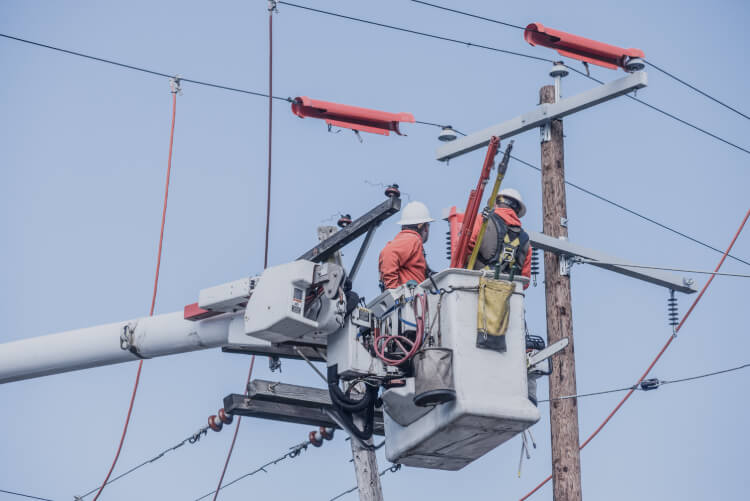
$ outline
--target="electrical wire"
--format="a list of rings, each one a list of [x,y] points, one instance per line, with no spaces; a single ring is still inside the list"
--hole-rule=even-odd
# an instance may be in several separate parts
[[[279,4],[349,20],[376,26],[428,38],[440,40],[463,45],[469,47],[475,47],[499,53],[513,55],[533,60],[555,63],[555,60],[528,54],[499,48],[451,38],[447,37],[382,23],[323,10],[279,0]]]
[[[722,106],[745,118],[750,120],[750,116],[723,102],[685,81],[648,60],[642,60],[648,65],[660,72],[666,75],[687,87]]]
[[[671,232],[676,234],[721,254],[721,250],[686,234],[595,193],[566,180],[566,184],[600,200],[610,204]],[[168,74],[111,60],[36,42],[0,33],[0,37],[3,37],[25,43],[61,52],[142,72],[169,78]],[[269,97],[269,94],[226,86],[187,78],[181,78],[181,82],[186,82],[262,97]],[[570,70],[599,83],[603,82],[577,69],[569,67]],[[418,121],[414,123],[442,128],[445,125],[423,121]],[[517,157],[512,156],[516,160],[540,172],[538,167]],[[288,97],[271,96],[272,99],[289,102],[294,101]],[[750,262],[729,254],[730,258],[750,266]],[[627,96],[647,106],[653,106],[629,95]],[[456,129],[452,129],[463,136],[467,135]],[[689,127],[694,125],[685,122]],[[658,111],[663,111],[653,107]],[[544,60],[549,62],[553,60]],[[731,143],[732,146],[737,146]]]
[[[579,446],[579,450],[583,449],[592,441],[614,416],[635,391],[635,389],[647,376],[676,337],[678,333],[697,305],[712,282],[715,275],[712,275],[707,281],[672,334],[637,382],[620,401],[607,416],[604,420],[586,440]],[[718,272],[743,229],[750,215],[750,209],[748,209],[738,229],[715,269]],[[532,495],[548,482],[553,477],[550,475],[540,483],[518,501],[524,501]]]
[[[670,271],[681,272],[685,273],[706,274],[720,276],[746,278],[750,278],[750,275],[745,274],[725,273],[697,270],[685,269],[670,267],[664,267],[641,265],[625,263],[605,262],[577,257],[574,258],[574,262],[587,264],[602,265],[608,265],[619,266],[629,268],[637,268]]]
[[[37,42],[22,38],[0,33],[0,37],[48,49],[55,51],[117,66],[123,68],[166,78],[173,78],[174,75],[152,70],[145,68],[87,54]],[[262,97],[270,97],[265,93],[232,87],[220,84],[187,78],[180,78],[181,82],[186,82],[199,85],[251,95]],[[293,98],[287,97],[271,96],[273,99],[292,102]]]
[[[38,497],[26,494],[0,489],[0,493],[4,493],[26,498],[39,500],[42,501],[53,501],[53,500],[46,498]]]
[[[494,23],[521,30],[525,30],[525,27],[502,21],[458,10],[435,4],[434,4],[419,0],[410,0],[414,3],[420,4],[442,10],[447,11],[466,16]]]
[[[112,483],[134,472],[142,467],[155,462],[163,457],[168,453],[177,449],[183,446],[187,443],[193,444],[199,441],[202,435],[206,435],[209,428],[208,426],[204,426],[195,433],[173,446],[162,451],[150,459],[146,460],[134,467],[108,481],[107,485]],[[76,501],[83,500],[84,498],[97,491],[98,487],[97,487],[80,496],[76,496],[74,497]]]
[[[400,470],[402,465],[397,463],[383,470],[379,473],[379,477],[383,477],[386,473],[390,472],[394,473]],[[358,486],[355,486],[337,495],[328,501],[334,501],[356,490],[357,490]]]
[[[152,297],[149,316],[153,316],[158,286],[166,215],[170,180],[176,113],[176,97],[179,90],[179,82],[174,80],[170,81],[172,97],[172,110],[167,170],[166,177],[163,207],[161,221],[157,260]],[[143,364],[142,358],[139,363],[130,401],[124,426],[115,457],[107,474],[102,484],[94,498],[94,501],[98,499],[107,483],[118,461],[127,432],[141,375]]]
[[[271,199],[272,159],[272,127],[273,93],[273,15],[276,8],[276,4],[275,0],[270,0],[268,9],[269,15],[268,21],[269,31],[269,58],[268,127],[268,154],[266,212],[265,236],[264,249],[264,269],[268,268],[269,243]],[[222,488],[222,484],[234,447],[242,418],[240,415],[237,423],[232,440],[219,481],[217,488],[214,492],[213,501],[217,499],[219,492]],[[245,388],[245,395],[248,395],[248,388],[251,378],[255,358],[254,354],[251,359],[250,367]]]
[[[750,363],[739,366],[730,368],[698,375],[679,379],[669,380],[658,380],[658,386],[662,385],[686,382],[714,376],[723,374],[743,369],[750,367]],[[594,392],[572,395],[559,397],[551,399],[546,399],[538,400],[539,403],[576,398],[576,399],[585,397],[596,396],[626,391],[633,389],[643,391],[649,391],[637,385],[626,387]]]
[[[638,217],[659,227],[682,237],[723,255],[723,251],[715,247],[664,224],[657,221],[634,210],[626,207],[605,197],[576,184],[566,180],[565,184],[572,187],[597,199]],[[526,166],[535,170],[541,173],[541,169],[535,165],[513,155],[511,155],[511,158]],[[727,256],[750,267],[750,262],[742,259],[731,254]]]
[[[700,127],[633,96],[627,95],[632,99],[683,124],[688,126],[726,144],[746,153],[750,154],[750,150],[744,148]],[[713,101],[745,118],[750,119],[750,116],[743,113],[674,75],[644,59],[645,63],[657,70]],[[410,0],[413,2],[462,15],[518,29],[526,30],[525,28],[514,24],[461,11],[418,0]],[[593,77],[589,73],[568,67],[573,71],[579,74],[602,84],[603,82]],[[484,47],[477,45],[477,47],[484,48]]]
[[[310,445],[309,441],[292,446],[289,451],[283,455],[264,464],[254,470],[234,479],[223,486],[219,486],[216,491],[212,491],[194,500],[195,501],[200,501],[214,493],[214,498],[215,500],[219,490],[223,489],[239,481],[262,471],[266,473],[268,472],[264,469],[269,466],[275,465],[284,460],[294,458],[296,457]]]
[[[231,457],[242,420],[242,416],[238,416],[236,425],[231,443],[220,477],[217,489],[199,499],[202,499],[213,493],[214,494],[213,501],[217,499],[219,491],[223,488],[222,483]],[[253,370],[255,356],[254,354],[251,358],[250,366],[246,382],[244,394],[248,395],[248,389]]]

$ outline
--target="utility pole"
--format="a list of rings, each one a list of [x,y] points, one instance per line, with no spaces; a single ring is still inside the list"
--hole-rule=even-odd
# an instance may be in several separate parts
[[[547,340],[549,345],[567,336],[568,347],[551,358],[552,370],[549,383],[553,494],[554,501],[578,501],[582,500],[577,398],[557,400],[557,398],[576,394],[576,379],[569,268],[567,258],[545,250],[544,260],[547,325]],[[556,238],[568,240],[564,167],[563,132],[563,120],[557,119],[542,128],[541,158],[542,168],[543,222],[544,234]],[[555,74],[554,68],[550,75],[556,78],[556,86],[545,86],[540,89],[540,103],[553,103],[559,100],[559,79],[568,72]]]
[[[355,471],[360,501],[383,501],[383,497],[376,457],[376,453],[373,447],[373,440],[370,439],[365,442],[367,447],[353,437],[350,440]],[[365,420],[354,416],[355,425],[362,426]]]

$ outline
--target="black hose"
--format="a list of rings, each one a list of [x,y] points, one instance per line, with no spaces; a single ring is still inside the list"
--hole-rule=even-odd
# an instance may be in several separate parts
[[[366,392],[364,396],[358,400],[353,399],[349,397],[339,388],[338,383],[339,380],[336,363],[328,368],[328,373],[327,377],[330,396],[333,404],[345,411],[351,413],[363,411],[371,404],[372,396],[371,392]]]

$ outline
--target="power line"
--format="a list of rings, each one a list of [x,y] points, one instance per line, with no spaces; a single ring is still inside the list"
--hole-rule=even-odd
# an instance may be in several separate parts
[[[59,52],[84,58],[144,73],[167,78],[172,78],[175,76],[169,74],[104,58],[99,57],[50,45],[0,33],[0,37],[48,49]],[[232,87],[224,85],[209,82],[180,77],[181,82],[186,82],[209,87],[262,97],[270,97],[265,93]],[[294,99],[275,96],[272,96],[273,99],[290,102]]]
[[[567,185],[634,215],[700,245],[719,253],[723,252],[719,249],[657,221],[573,183],[566,181]],[[86,54],[7,35],[0,33],[0,37],[4,37],[25,43],[81,57],[111,64],[128,69],[171,78],[168,74],[118,62],[113,60],[97,57]],[[181,78],[181,82],[186,82],[262,97],[269,97],[269,94],[253,91],[191,79]],[[517,157],[511,156],[517,161],[540,172],[542,170],[538,167]],[[593,77],[588,76],[585,72],[569,67],[569,69],[601,84],[603,82]],[[422,121],[416,121],[417,124],[439,127],[445,126],[437,123]],[[729,254],[729,257],[750,267],[750,262]],[[273,99],[289,102],[294,101],[290,98],[285,98],[277,96],[272,96]],[[456,129],[452,129],[465,137],[466,134]],[[628,96],[648,106],[650,105],[635,98]]]
[[[379,473],[379,476],[382,477],[388,472],[392,472],[394,473],[400,470],[402,465],[397,463],[390,466]],[[358,486],[355,486],[337,495],[328,501],[334,501],[356,490],[357,490]]]
[[[153,463],[162,458],[168,453],[178,449],[187,443],[193,444],[199,441],[201,437],[207,434],[208,426],[204,426],[195,433],[173,446],[162,451],[150,459],[147,460],[108,481],[106,485],[110,484],[121,478],[122,478],[149,464]],[[99,487],[97,487],[80,496],[75,496],[75,500],[82,500],[99,489]]]
[[[277,3],[284,5],[349,20],[372,25],[415,35],[449,42],[463,45],[469,47],[475,47],[487,50],[545,62],[554,63],[554,60],[519,52],[507,50],[466,41],[459,40],[447,37],[395,26],[364,19],[341,14],[283,1]]]
[[[710,377],[735,371],[750,367],[750,363],[739,366],[730,368],[689,377],[672,380],[662,380],[656,379],[654,387],[644,388],[642,384],[596,392],[586,393],[555,398],[551,400],[561,400],[575,398],[579,398],[602,395],[631,390],[649,391],[654,388],[663,385],[685,382]],[[540,403],[550,402],[550,398],[537,401]]]
[[[44,501],[54,501],[52,500],[47,498],[43,498],[25,494],[12,491],[11,491],[0,489],[0,493],[5,493],[17,496],[22,497]]]
[[[605,197],[576,184],[566,180],[564,183],[599,200],[614,206],[653,224],[673,233],[721,254],[723,254],[723,251],[715,247],[664,224],[657,221],[634,210],[626,207]],[[510,157],[520,163],[541,173],[541,169],[535,165],[513,155]],[[727,256],[750,267],[750,262],[730,254]]]
[[[264,469],[270,466],[275,465],[282,461],[295,458],[310,445],[310,441],[306,441],[291,447],[290,450],[283,455],[264,464],[254,470],[243,475],[221,486],[216,490],[210,492],[200,497],[195,499],[195,501],[200,501],[209,496],[239,481],[262,471],[267,473],[268,472]]]
[[[680,83],[722,106],[745,118],[750,120],[750,116],[746,115],[735,108],[721,101],[671,73],[656,65],[650,61],[644,59],[644,62],[658,71],[666,75]]]
[[[470,17],[494,23],[521,30],[525,30],[525,27],[502,21],[477,15],[470,13],[446,7],[439,5],[426,2],[419,0],[411,0],[412,2],[432,7],[438,9],[451,12]]]
[[[707,281],[672,334],[654,358],[635,385],[640,385],[644,380],[669,347],[676,337],[678,333],[697,305],[712,282],[715,275],[712,275]],[[582,450],[595,438],[633,394],[636,388],[631,388],[628,392],[613,409],[602,422],[578,448]],[[750,208],[746,213],[735,234],[715,269],[718,272],[743,229],[750,215]],[[526,500],[548,482],[553,477],[550,475],[541,482],[519,500],[522,501]]]
[[[621,267],[633,268],[652,269],[659,270],[681,272],[685,273],[706,274],[720,276],[736,277],[743,278],[750,278],[750,275],[744,274],[724,273],[709,271],[685,269],[670,267],[664,267],[641,265],[627,263],[605,262],[577,257],[572,261],[575,262],[589,264],[623,266]]]
[[[744,152],[750,154],[750,150],[744,148],[700,127],[633,96],[627,95],[632,99],[683,124],[688,126],[726,144]],[[750,119],[750,116],[743,113],[690,84],[685,81],[650,62],[644,60],[648,65],[713,101],[745,118]],[[418,0],[410,0],[413,2],[462,15],[475,18],[494,23],[525,30],[523,27],[506,22],[473,14],[467,12],[441,6]],[[582,72],[574,68],[570,68],[571,70],[597,82],[602,84],[603,82],[593,77],[587,72]]]

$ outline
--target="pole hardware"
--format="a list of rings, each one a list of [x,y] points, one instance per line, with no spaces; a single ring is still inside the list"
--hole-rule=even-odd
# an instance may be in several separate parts
[[[559,272],[561,276],[570,276],[570,271],[572,267],[577,261],[576,257],[567,255],[559,255]]]

